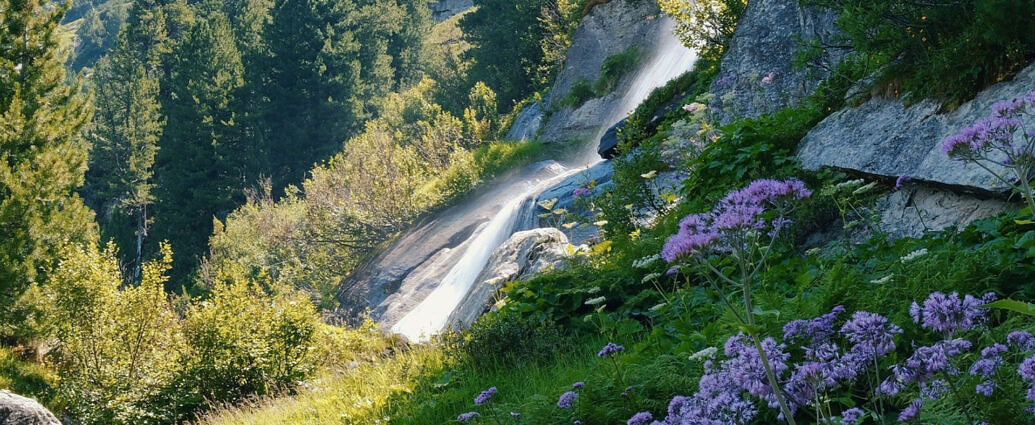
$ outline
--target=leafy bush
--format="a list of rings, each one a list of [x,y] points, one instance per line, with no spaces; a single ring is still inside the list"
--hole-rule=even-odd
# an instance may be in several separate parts
[[[612,90],[614,86],[622,77],[635,70],[637,66],[643,58],[644,54],[638,47],[634,46],[626,50],[606,58],[602,64],[599,77],[593,85],[593,92],[599,97],[604,96]]]
[[[594,91],[592,86],[588,80],[584,79],[577,80],[568,93],[560,100],[560,104],[573,108],[577,108],[590,99],[596,97],[596,93]]]
[[[956,103],[972,98],[980,89],[1011,76],[1029,63],[1035,56],[1035,4],[1027,0],[956,0],[944,2],[903,2],[891,0],[801,0],[801,3],[830,7],[839,13],[838,23],[853,48],[878,64],[886,67],[881,78],[885,84],[901,79],[901,88],[912,99],[935,98]]]
[[[550,319],[540,319],[513,313],[505,312],[486,316],[476,321],[467,331],[450,333],[444,337],[444,343],[450,352],[460,353],[462,361],[473,369],[488,370],[502,370],[547,362],[558,352],[564,348],[566,339],[556,324]]]
[[[686,46],[696,50],[715,50],[720,56],[731,39],[735,30],[740,17],[746,8],[747,0],[660,0],[659,5],[664,12],[674,18],[677,23],[676,34]]]
[[[162,258],[143,265],[140,284],[122,287],[124,281],[118,266],[116,248],[111,244],[104,250],[68,246],[64,248],[65,256],[45,286],[37,288],[42,333],[61,341],[56,354],[58,371],[61,381],[58,391],[66,406],[66,411],[83,424],[143,424],[172,423],[178,417],[178,406],[170,390],[181,373],[189,351],[179,318],[163,289],[165,273],[171,266],[171,253],[167,244],[162,247]]]

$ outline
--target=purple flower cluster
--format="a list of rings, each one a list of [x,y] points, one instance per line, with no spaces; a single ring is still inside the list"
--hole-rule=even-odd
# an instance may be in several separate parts
[[[669,262],[674,262],[684,257],[699,254],[716,245],[731,245],[732,241],[742,233],[748,231],[769,230],[772,236],[789,222],[783,218],[788,201],[809,197],[811,193],[800,180],[792,179],[782,181],[767,179],[759,179],[741,189],[730,192],[721,200],[711,212],[690,215],[681,220],[678,232],[667,240],[661,252],[662,257]],[[774,208],[780,213],[778,218],[767,220],[764,213]]]
[[[924,302],[922,306],[914,302],[910,309],[910,314],[916,323],[920,324],[924,328],[943,333],[948,339],[958,332],[965,332],[975,328],[983,323],[985,315],[985,309],[981,308],[982,305],[995,301],[996,297],[993,293],[986,293],[981,299],[968,294],[962,298],[957,292],[947,295],[940,292],[933,292]]]
[[[1014,331],[1009,333],[1007,339],[1008,344],[1023,351],[1027,351],[1035,349],[1035,336],[1028,332],[1022,331]]]
[[[986,396],[991,396],[995,387],[995,381],[992,379],[998,371],[1003,362],[1002,355],[1008,350],[1005,345],[997,343],[981,350],[981,356],[972,366],[969,373],[974,376],[980,376],[986,379],[975,387],[977,392]]]
[[[610,357],[620,352],[624,351],[624,346],[619,345],[609,342],[598,352],[598,357],[604,358],[606,357]]]
[[[839,314],[845,311],[844,306],[835,306],[831,312],[810,320],[801,319],[792,321],[785,325],[784,330],[784,338],[790,340],[797,338],[804,338],[809,340],[816,345],[829,340],[836,332],[834,322]]]
[[[579,198],[584,197],[590,194],[590,190],[587,188],[583,187],[579,187],[575,189],[574,189],[572,193],[573,197]]]
[[[654,418],[650,412],[640,412],[637,413],[627,421],[627,425],[646,425]]]
[[[567,409],[571,409],[574,403],[578,396],[577,392],[571,391],[567,391],[560,396],[556,405],[560,408]]]
[[[474,402],[475,405],[480,405],[485,403],[489,401],[493,395],[497,394],[497,389],[495,386],[481,392],[478,396],[475,397]]]
[[[457,420],[460,422],[465,422],[481,416],[480,413],[472,411],[472,412],[463,413],[459,415],[458,414]]]
[[[842,412],[842,425],[854,425],[858,423],[863,417],[864,411],[858,408],[851,408]]]
[[[1035,131],[1025,132],[1022,118],[1026,115],[1035,117],[1035,90],[1021,97],[998,102],[993,106],[991,115],[963,129],[958,133],[943,140],[941,149],[951,158],[963,161],[994,164],[1014,168],[1018,175],[1027,175],[1035,164]],[[1027,182],[1013,182],[1017,184],[1026,184]]]

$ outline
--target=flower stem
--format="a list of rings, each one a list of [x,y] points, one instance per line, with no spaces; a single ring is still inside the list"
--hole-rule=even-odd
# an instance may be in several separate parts
[[[767,356],[762,346],[761,341],[755,331],[751,328],[751,336],[759,353],[760,358],[767,376],[769,383],[778,402],[784,418],[789,425],[796,425],[793,415],[788,406],[782,394],[782,389],[779,385],[775,375],[772,370]],[[744,301],[746,309],[746,316],[750,327],[755,328],[755,323],[751,299],[750,284],[750,277],[745,277],[743,284],[743,289]]]

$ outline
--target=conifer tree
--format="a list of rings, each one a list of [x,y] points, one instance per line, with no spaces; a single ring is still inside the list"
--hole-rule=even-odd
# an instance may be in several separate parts
[[[168,96],[163,97],[163,108],[167,121],[161,140],[156,162],[156,201],[155,237],[168,240],[178,255],[174,264],[174,277],[182,277],[203,251],[208,237],[212,233],[213,217],[225,215],[243,199],[242,188],[254,180],[248,173],[249,146],[241,134],[233,108],[235,96],[243,84],[243,67],[227,18],[217,10],[204,19],[200,19],[187,30],[182,41],[175,46],[172,55],[171,72],[167,82]]]
[[[118,216],[129,216],[135,229],[135,278],[139,278],[140,266],[143,260],[144,240],[147,236],[150,222],[149,209],[154,202],[153,187],[153,165],[164,123],[158,101],[159,86],[154,71],[147,71],[144,63],[132,52],[124,33],[120,36],[115,50],[99,63],[93,78],[96,110],[88,138],[93,146],[88,183],[92,195],[105,203],[100,209],[107,212],[110,231],[105,233],[118,235]]]
[[[62,242],[95,242],[97,237],[92,213],[74,191],[83,183],[88,147],[79,133],[90,117],[88,99],[76,84],[68,85],[63,65],[66,55],[60,47],[55,33],[65,9],[59,4],[45,0],[0,0],[0,135],[0,313],[0,322],[10,320],[10,305],[31,282],[43,282],[59,254],[58,247]]]

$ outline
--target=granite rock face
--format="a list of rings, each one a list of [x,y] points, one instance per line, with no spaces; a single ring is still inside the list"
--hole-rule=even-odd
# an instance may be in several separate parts
[[[826,75],[814,70],[794,70],[792,65],[794,56],[801,46],[801,40],[819,39],[828,40],[836,34],[836,15],[830,11],[811,7],[802,7],[796,1],[782,0],[758,0],[749,2],[721,63],[721,71],[709,91],[716,95],[709,106],[715,110],[721,123],[728,123],[735,118],[760,116],[796,104],[813,92]],[[842,56],[839,51],[827,51],[823,62],[836,64]]]
[[[534,103],[522,109],[515,118],[514,122],[512,123],[507,135],[507,140],[522,141],[535,139],[538,131],[543,119],[543,115],[539,105]]]
[[[628,81],[620,81],[611,93],[599,98],[590,99],[577,108],[560,105],[561,101],[578,81],[585,80],[591,83],[599,78],[603,62],[609,57],[635,47],[646,53],[652,52],[666,31],[671,31],[671,22],[659,16],[656,2],[613,0],[608,3],[597,5],[581,22],[574,35],[563,67],[543,102],[545,110],[552,111],[543,122],[539,135],[540,140],[550,142],[561,142],[573,140],[588,140],[597,138],[602,128],[607,128],[623,116],[613,117],[615,110],[622,106],[623,94],[628,87]]]
[[[0,424],[7,425],[61,425],[61,422],[48,410],[35,400],[15,394],[7,390],[0,390]]]
[[[912,237],[921,237],[925,232],[943,230],[954,227],[961,228],[976,220],[993,216],[1012,207],[1010,203],[1004,201],[991,199],[982,199],[971,196],[935,189],[921,185],[906,185],[902,189],[880,198],[875,205],[876,210],[880,212],[881,229],[893,238]]]
[[[562,232],[554,228],[538,228],[515,233],[502,245],[494,251],[487,264],[478,277],[475,285],[460,304],[458,309],[451,314],[448,323],[454,329],[466,328],[483,313],[490,310],[495,302],[493,297],[504,283],[515,280],[526,280],[542,272],[562,266],[568,256],[568,240]]]
[[[961,129],[991,114],[991,106],[999,100],[1015,98],[1031,91],[1035,86],[1035,65],[1030,65],[1011,80],[994,85],[980,92],[975,98],[949,113],[939,113],[940,104],[927,100],[907,106],[899,99],[874,98],[855,108],[846,109],[832,114],[810,131],[802,141],[797,156],[805,168],[833,167],[854,170],[869,174],[890,177],[908,175],[915,181],[925,181],[954,187],[958,190],[999,194],[1009,191],[1004,183],[980,167],[953,160],[941,151],[941,142]]]
[[[473,0],[436,0],[438,1],[429,2],[428,5],[432,13],[432,17],[436,23],[444,21],[473,7],[474,5]]]

